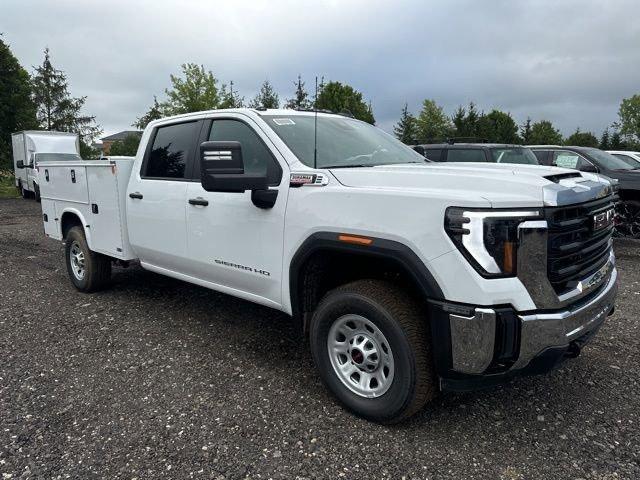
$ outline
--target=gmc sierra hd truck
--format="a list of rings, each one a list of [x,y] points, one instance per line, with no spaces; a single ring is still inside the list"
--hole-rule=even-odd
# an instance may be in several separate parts
[[[547,372],[565,358],[575,356],[614,310],[617,274],[612,248],[613,196],[611,185],[593,174],[558,168],[532,165],[432,163],[374,126],[341,115],[287,110],[234,109],[195,113],[152,121],[144,131],[136,157],[77,162],[43,162],[38,164],[45,235],[64,242],[66,264],[72,284],[83,293],[97,290],[108,284],[112,265],[138,261],[142,268],[281,310],[292,316],[309,340],[311,353],[323,382],[344,405],[365,418],[384,423],[397,422],[415,413],[442,390],[466,390],[504,382],[516,375]]]

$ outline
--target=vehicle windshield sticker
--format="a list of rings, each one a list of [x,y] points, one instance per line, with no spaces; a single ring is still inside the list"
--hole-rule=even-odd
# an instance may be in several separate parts
[[[292,119],[288,118],[275,118],[274,117],[273,122],[280,126],[287,125],[295,125],[294,121]]]

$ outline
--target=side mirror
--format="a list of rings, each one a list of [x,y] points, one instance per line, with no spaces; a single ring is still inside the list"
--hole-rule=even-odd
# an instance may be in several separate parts
[[[267,190],[268,186],[266,173],[262,175],[245,174],[241,146],[239,142],[231,141],[207,141],[200,144],[200,166],[201,184],[204,190],[211,192],[237,192],[241,193],[247,190]]]
[[[25,167],[24,162],[22,160],[18,160],[16,163],[16,167],[19,169],[24,169]]]
[[[592,164],[588,163],[590,164],[585,164],[580,167],[579,170],[579,171],[591,173],[598,173],[598,170],[596,166]]]
[[[412,149],[426,158],[426,152],[424,147],[420,145],[416,145],[412,147]]]

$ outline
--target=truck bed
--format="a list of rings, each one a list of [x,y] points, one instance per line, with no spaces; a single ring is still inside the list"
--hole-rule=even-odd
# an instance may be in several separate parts
[[[42,162],[38,164],[38,176],[41,193],[45,233],[48,237],[61,240],[63,235],[62,231],[63,215],[74,214],[81,219],[87,233],[87,241],[91,250],[122,260],[131,260],[136,257],[130,245],[126,220],[126,206],[125,195],[133,163],[133,157],[113,157],[109,159],[72,162]]]

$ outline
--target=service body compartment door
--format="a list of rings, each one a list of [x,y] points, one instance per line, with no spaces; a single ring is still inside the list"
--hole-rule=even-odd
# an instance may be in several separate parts
[[[54,239],[61,240],[61,237],[59,225],[59,220],[56,215],[56,208],[55,201],[47,199],[42,199],[41,202],[44,230],[46,236]]]
[[[87,180],[90,193],[89,208],[91,215],[87,220],[91,234],[92,250],[115,257],[121,257],[123,253],[123,242],[121,226],[122,221],[118,196],[118,188],[115,171],[115,166],[106,165],[104,166],[95,166],[87,168]]]
[[[86,204],[88,201],[88,186],[86,174],[86,167],[82,165],[62,165],[59,163],[49,163],[44,162],[38,165],[39,170],[38,174],[41,196],[55,200],[62,200],[66,201]]]

